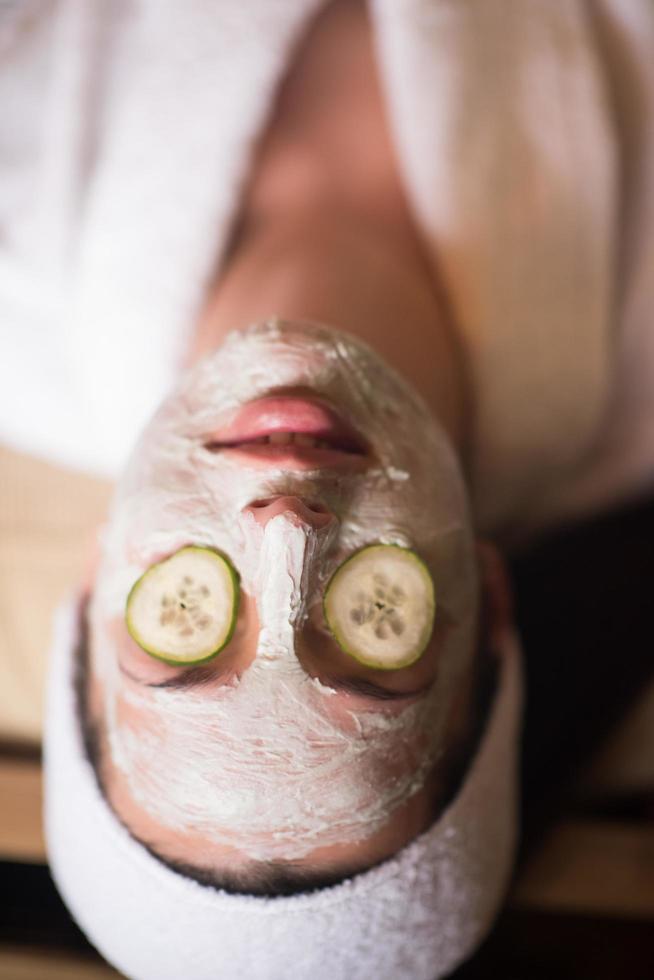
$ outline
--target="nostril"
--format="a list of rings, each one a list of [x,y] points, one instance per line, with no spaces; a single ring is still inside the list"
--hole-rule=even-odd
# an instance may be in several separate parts
[[[317,514],[328,514],[330,513],[327,507],[318,502],[310,501],[304,501],[306,508]]]
[[[317,529],[329,525],[334,519],[333,515],[322,503],[315,501],[308,501],[303,498],[282,495],[270,498],[261,498],[253,501],[244,509],[251,513],[259,524],[263,526],[272,518],[283,513],[291,513],[301,520]]]
[[[276,498],[272,497],[253,501],[248,506],[253,509],[259,509],[267,507],[269,504],[273,503]]]

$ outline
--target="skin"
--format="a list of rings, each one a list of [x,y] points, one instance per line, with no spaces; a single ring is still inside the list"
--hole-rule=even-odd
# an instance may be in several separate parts
[[[188,358],[189,363],[215,348],[230,330],[275,314],[288,318],[335,324],[363,339],[410,381],[445,428],[465,463],[466,419],[469,413],[464,361],[429,261],[412,218],[396,166],[376,71],[370,30],[363,3],[340,0],[327,6],[312,26],[281,89],[270,122],[259,147],[226,259],[216,273]]]
[[[383,109],[369,27],[363,3],[339,0],[323,10],[303,40],[271,114],[267,129],[257,151],[229,248],[210,286],[187,357],[187,367],[219,346],[230,331],[273,315],[337,325],[367,342],[410,381],[443,426],[466,472],[466,424],[469,410],[465,363],[402,189]],[[425,786],[394,814],[380,832],[362,842],[318,848],[305,860],[312,867],[333,870],[368,866],[393,853],[427,827],[433,819],[433,802],[442,791],[448,762],[456,753],[471,723],[474,676],[464,675],[445,727],[443,760]],[[169,858],[213,868],[238,868],[244,858],[238,851],[210,843],[198,835],[170,831],[137,804],[117,770],[107,761],[104,779],[110,803],[136,836],[155,844]],[[484,638],[491,646],[511,619],[509,592],[502,563],[493,547],[481,543],[478,550],[485,612]],[[245,669],[254,656],[258,628],[255,604],[244,594],[242,616],[233,639],[220,662],[220,679]],[[382,683],[392,692],[407,692],[435,677],[435,660],[426,656],[415,665],[390,673],[357,667],[359,679]],[[116,624],[118,649],[129,670],[139,679],[157,683],[175,676],[180,669],[152,661]],[[328,651],[331,672],[352,671],[352,662],[335,648]],[[90,706],[97,716],[103,708],[100,677],[91,675]],[[369,709],[364,696],[340,693],[352,711]],[[311,648],[307,647],[305,667],[312,671]],[[207,693],[219,678],[209,672]]]

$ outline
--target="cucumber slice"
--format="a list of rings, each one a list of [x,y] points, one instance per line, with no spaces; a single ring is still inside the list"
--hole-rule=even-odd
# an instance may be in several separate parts
[[[197,664],[209,660],[222,650],[230,640],[236,624],[239,601],[239,576],[228,559],[215,551],[200,546],[187,546],[146,571],[130,590],[126,605],[126,623],[129,633],[145,652],[165,662],[178,665]]]
[[[349,558],[336,571],[328,584],[324,598],[324,614],[329,627],[340,647],[362,664],[378,669],[398,669],[414,663],[425,650],[432,633],[435,609],[434,585],[427,566],[414,551],[399,546],[379,544],[366,547]]]

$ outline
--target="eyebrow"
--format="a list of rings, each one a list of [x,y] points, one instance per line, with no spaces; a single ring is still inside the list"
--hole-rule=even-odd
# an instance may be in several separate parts
[[[144,687],[160,689],[194,689],[206,686],[216,679],[216,675],[212,668],[207,666],[199,666],[186,668],[183,672],[161,682],[148,682],[131,673],[126,667],[119,663],[119,671],[136,683]]]
[[[405,692],[393,691],[366,679],[358,678],[344,678],[327,677],[321,682],[338,690],[343,690],[353,693],[358,693],[376,700],[392,701],[409,699],[425,693],[432,685],[431,681],[420,688]]]
[[[412,698],[425,693],[431,686],[431,681],[422,687],[408,692],[398,692],[390,690],[372,681],[359,678],[348,678],[326,677],[322,679],[318,678],[324,685],[339,690],[359,694],[374,700],[385,701],[397,701]],[[146,682],[136,676],[120,663],[119,670],[130,679],[141,686],[157,689],[196,690],[205,687],[217,678],[211,667],[201,666],[188,668],[181,673],[161,682]]]

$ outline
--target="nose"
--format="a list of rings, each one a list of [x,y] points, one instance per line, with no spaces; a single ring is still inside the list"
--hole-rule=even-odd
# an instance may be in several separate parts
[[[256,522],[263,527],[274,517],[280,514],[291,514],[297,521],[317,530],[321,529],[329,525],[335,519],[333,514],[320,504],[306,501],[294,496],[279,496],[253,502],[244,508],[244,512],[252,514]]]

